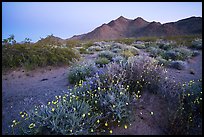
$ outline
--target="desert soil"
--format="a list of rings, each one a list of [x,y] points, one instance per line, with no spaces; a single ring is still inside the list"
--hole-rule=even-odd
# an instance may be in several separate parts
[[[31,71],[26,72],[25,70],[21,69],[11,71],[2,74],[2,134],[12,134],[10,126],[13,119],[19,119],[20,115],[19,114],[20,111],[28,110],[36,106],[41,104],[45,104],[49,101],[52,101],[55,97],[55,95],[61,95],[67,91],[67,87],[70,85],[67,78],[67,75],[69,71],[69,66],[64,66],[62,67],[50,67],[42,68]],[[113,128],[113,134],[142,135],[147,135],[166,134],[164,128],[167,122],[167,112],[165,109],[165,103],[163,99],[158,96],[149,93],[145,93],[142,97],[140,101],[135,106],[136,110],[133,114],[133,119],[130,126],[126,129],[123,127],[117,127]],[[177,82],[187,82],[190,80],[197,80],[202,78],[202,55],[202,51],[200,51],[201,54],[198,56],[188,60],[188,68],[185,70],[167,69],[168,71],[169,78],[173,79]],[[83,56],[86,59],[91,59],[96,57],[96,54]],[[190,74],[190,69],[194,70],[195,74]],[[149,114],[154,111],[153,115]]]

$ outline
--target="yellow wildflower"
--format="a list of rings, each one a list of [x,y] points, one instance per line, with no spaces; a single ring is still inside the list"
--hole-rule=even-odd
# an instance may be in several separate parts
[[[127,125],[124,125],[124,128],[127,129],[128,128]]]
[[[98,90],[100,90],[100,87],[98,87]]]
[[[34,122],[33,124],[32,122],[29,126],[29,128],[34,128],[35,126]]]
[[[91,128],[91,132],[94,132],[93,128],[92,130]]]
[[[112,130],[110,130],[110,134],[112,134]]]
[[[83,114],[82,116],[84,119],[85,115],[85,114]]]
[[[97,123],[101,122],[99,121],[101,120],[97,120]]]
[[[105,126],[108,126],[108,123],[106,121]]]

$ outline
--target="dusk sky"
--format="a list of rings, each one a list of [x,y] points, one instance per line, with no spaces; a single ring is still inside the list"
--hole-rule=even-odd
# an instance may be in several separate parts
[[[52,34],[63,39],[69,38],[73,36],[73,35],[77,35],[90,32],[97,27],[112,20],[116,19],[120,16],[130,19],[134,19],[138,17],[142,17],[145,20],[150,22],[153,21],[164,23],[177,21],[181,19],[187,18],[193,16],[202,17],[202,2],[2,2],[2,39],[8,38],[10,34],[14,34],[16,40],[19,42],[23,41],[26,38],[31,38],[33,42],[37,42],[40,38],[44,38],[48,35]]]

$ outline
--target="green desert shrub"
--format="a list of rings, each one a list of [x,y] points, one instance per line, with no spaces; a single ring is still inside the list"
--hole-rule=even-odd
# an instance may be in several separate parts
[[[161,56],[157,56],[155,59],[158,61],[158,65],[168,66],[169,65],[169,61],[167,61],[167,60],[162,58]]]
[[[86,49],[94,45],[92,41],[87,41],[89,42],[84,42],[86,43],[82,44],[85,49],[86,47]]]
[[[174,46],[171,44],[159,44],[159,48],[165,50],[169,50],[173,48]]]
[[[120,53],[121,51],[121,49],[119,48],[113,48],[111,51],[114,53]]]
[[[131,52],[134,56],[139,55],[140,50],[136,48],[131,46],[127,46],[124,50],[126,51],[127,50]]]
[[[196,39],[193,41],[192,42],[191,48],[198,49],[196,50],[201,50],[202,48],[202,39]]]
[[[181,48],[176,48],[173,50],[179,53],[179,54],[177,58],[175,59],[180,60],[185,60],[191,58],[193,53],[192,51],[184,47],[179,47]]]
[[[154,42],[159,38],[157,37],[140,37],[135,39],[138,41],[142,41],[149,42]]]
[[[123,51],[120,53],[124,58],[128,59],[130,57],[134,56],[134,55],[131,51],[127,50],[124,51]]]
[[[194,57],[200,55],[200,52],[195,50],[192,52],[192,57]]]
[[[102,67],[110,62],[110,60],[104,57],[100,57],[95,60],[96,65],[99,65],[97,66]]]
[[[118,39],[114,41],[117,42],[123,44],[131,45],[135,40],[134,38],[120,38],[122,39]]]
[[[191,47],[192,45],[192,41],[193,41],[198,38],[202,38],[202,35],[182,35],[184,36],[181,35],[179,36],[168,36],[161,38],[164,40],[168,40],[175,41],[176,42],[176,46],[178,47],[182,46]]]
[[[102,48],[99,46],[92,46],[87,49],[89,51],[102,51]]]
[[[66,42],[66,46],[69,47],[71,47],[72,48],[81,46],[81,42],[78,40],[67,40]]]
[[[52,66],[57,66],[71,63],[78,59],[79,59],[80,56],[78,52],[73,49],[67,48],[62,48],[56,47],[56,48],[49,46],[45,46],[26,44],[16,44],[12,46],[2,46],[2,67],[3,69],[7,69],[21,67],[28,69],[33,69],[37,67],[44,67],[49,65]]]
[[[122,51],[120,54],[121,55],[127,59],[130,57],[134,56],[139,55],[139,49],[136,48],[131,46],[126,46]]]
[[[187,63],[183,61],[179,60],[174,60],[176,61],[172,61],[169,63],[169,67],[180,70],[183,70],[187,68]]]
[[[86,63],[84,62],[81,63],[71,67],[68,74],[68,79],[71,84],[73,84],[77,83],[81,80],[85,80],[86,77],[90,77],[93,76],[93,75],[96,71],[96,66],[93,64],[95,63],[87,62]]]
[[[145,44],[133,44],[131,45],[139,49],[145,49],[146,48]]]
[[[113,52],[109,51],[100,51],[102,52],[98,53],[98,57],[105,58],[106,58],[111,61],[112,61],[112,59],[115,55]]]
[[[111,51],[112,50],[117,48],[118,49],[124,49],[127,45],[119,43],[113,43],[111,47]]]
[[[158,48],[159,47],[149,47],[145,50],[148,52],[149,52],[150,57],[156,57],[161,55],[165,52],[163,50]]]
[[[174,60],[185,60],[192,57],[193,53],[192,51],[186,48],[182,47],[178,48],[175,48],[165,52],[162,54],[162,57],[167,60],[171,59]]]
[[[176,60],[178,58],[179,54],[179,53],[173,50],[170,50],[165,52],[161,55],[162,57],[163,58],[167,60],[171,60],[169,59],[173,60]]]

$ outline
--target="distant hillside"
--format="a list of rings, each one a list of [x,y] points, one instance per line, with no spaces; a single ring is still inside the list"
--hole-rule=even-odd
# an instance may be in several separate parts
[[[65,40],[62,39],[58,37],[51,35],[49,35],[45,38],[40,38],[42,39],[36,42],[38,44],[44,45],[42,44],[51,45],[59,45],[59,46],[66,43]]]
[[[125,18],[121,16],[115,20],[113,20],[107,24],[104,24],[98,27],[92,31],[88,33],[80,35],[76,35],[71,38],[67,39],[68,40],[106,40],[122,38],[135,37],[156,36],[168,36],[183,35],[202,34],[202,17],[192,17],[180,20],[176,22],[173,22],[162,24],[159,22],[150,22],[146,21],[140,17],[136,18],[137,19],[132,20]]]

